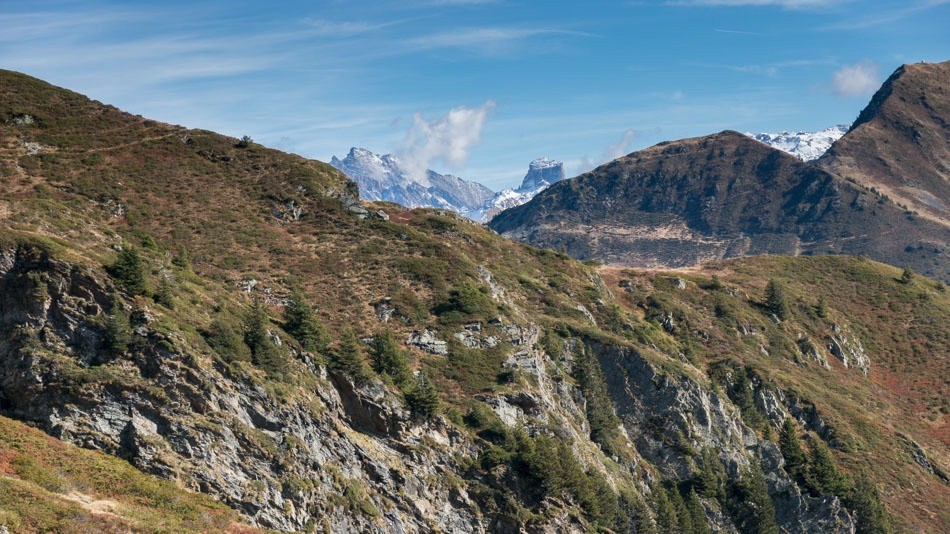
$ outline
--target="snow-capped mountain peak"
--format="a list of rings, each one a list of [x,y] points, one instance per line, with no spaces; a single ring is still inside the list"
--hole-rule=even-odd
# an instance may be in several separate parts
[[[786,131],[779,133],[761,133],[755,134],[746,132],[746,135],[772,147],[796,156],[804,161],[811,161],[817,159],[825,153],[835,141],[849,131],[850,125],[838,125],[815,132],[798,132],[794,133]]]
[[[432,207],[451,210],[463,213],[477,208],[493,196],[493,192],[479,183],[462,179],[448,174],[444,175],[428,170],[424,178],[412,178],[404,169],[398,157],[391,154],[379,155],[363,148],[353,147],[345,158],[332,157],[330,165],[340,170],[357,183],[362,197],[371,200],[384,200],[398,203],[411,208],[420,207]]]
[[[331,157],[330,165],[343,172],[357,183],[362,197],[371,200],[384,200],[398,203],[410,208],[427,207],[453,210],[478,222],[486,222],[496,214],[506,209],[524,204],[550,185],[565,178],[563,163],[543,156],[532,161],[520,187],[516,189],[506,189],[496,193],[474,181],[465,180],[449,174],[443,175],[428,169],[425,180],[412,179],[401,165],[399,158],[391,154],[379,155],[363,148],[353,147],[345,158]]]

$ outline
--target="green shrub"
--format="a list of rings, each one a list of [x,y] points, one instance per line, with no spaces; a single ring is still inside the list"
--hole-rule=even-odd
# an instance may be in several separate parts
[[[206,341],[226,362],[245,361],[251,361],[251,350],[244,341],[244,336],[241,327],[230,317],[219,315],[214,319],[205,335]]]

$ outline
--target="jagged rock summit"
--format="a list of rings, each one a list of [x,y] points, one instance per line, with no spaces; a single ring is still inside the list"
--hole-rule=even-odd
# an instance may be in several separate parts
[[[552,184],[565,179],[565,174],[562,162],[552,160],[546,157],[541,157],[536,159],[529,164],[529,169],[518,189],[505,189],[496,193],[493,197],[477,210],[464,214],[474,220],[481,222],[488,222],[496,215],[504,210],[524,204]]]
[[[391,154],[379,155],[362,148],[353,147],[345,158],[340,159],[335,156],[331,159],[330,164],[340,170],[357,183],[362,197],[371,200],[383,200],[397,203],[410,208],[427,207],[452,210],[460,213],[464,213],[478,208],[494,195],[491,190],[476,182],[467,180],[449,174],[443,175],[429,169],[424,177],[410,177],[400,163],[399,158]]]

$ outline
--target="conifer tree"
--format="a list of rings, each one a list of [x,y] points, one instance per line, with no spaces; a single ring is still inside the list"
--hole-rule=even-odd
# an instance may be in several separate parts
[[[407,384],[410,378],[410,373],[405,353],[399,346],[391,332],[387,330],[374,336],[372,356],[374,370],[378,373],[390,376],[396,385],[402,388]]]
[[[675,508],[670,501],[667,491],[661,487],[656,487],[653,492],[653,503],[654,515],[657,531],[662,533],[679,532],[679,524]]]
[[[893,531],[891,520],[882,503],[878,491],[864,473],[860,473],[855,478],[853,486],[845,498],[845,506],[854,511],[856,518],[856,530],[858,534],[886,534]]]
[[[227,362],[243,361],[251,361],[251,353],[249,348],[245,341],[245,337],[239,326],[233,321],[219,315],[214,319],[209,327],[207,335],[207,341],[212,348]]]
[[[123,248],[119,253],[115,263],[110,266],[109,271],[119,284],[125,288],[131,295],[146,295],[148,292],[148,288],[145,269],[145,265],[136,248],[129,246]]]
[[[618,454],[616,443],[621,439],[619,427],[620,421],[616,414],[606,386],[606,382],[602,370],[598,361],[584,345],[578,347],[573,371],[574,376],[578,383],[586,401],[586,413],[591,431],[591,439],[602,446],[608,454]]]
[[[816,313],[818,317],[823,319],[828,317],[828,310],[826,300],[824,295],[819,296],[816,308]]]
[[[106,320],[104,336],[104,343],[106,348],[113,353],[118,354],[126,352],[131,339],[131,331],[130,320],[121,299],[118,295],[114,295],[112,301],[112,305]]]
[[[306,350],[319,353],[325,352],[331,340],[326,328],[319,322],[313,309],[309,304],[301,291],[295,288],[292,292],[285,309],[286,329]]]
[[[685,504],[689,514],[692,526],[692,532],[696,534],[707,534],[711,532],[703,505],[694,489],[691,489],[685,501]]]
[[[797,429],[791,417],[787,417],[784,422],[780,434],[779,443],[780,449],[785,460],[785,470],[794,478],[800,478],[804,473],[806,458],[797,434]]]
[[[725,473],[725,469],[720,459],[713,449],[709,448],[704,448],[702,455],[703,462],[698,481],[698,486],[703,497],[719,500],[721,503],[725,497],[724,487]]]
[[[153,296],[154,301],[170,309],[174,309],[173,289],[170,280],[166,277],[162,275],[158,287]]]
[[[247,314],[245,321],[244,339],[251,352],[252,363],[267,372],[270,377],[276,379],[284,378],[289,369],[289,361],[282,349],[269,339],[268,330],[270,323],[267,313],[260,301],[256,301]]]
[[[829,449],[822,441],[815,439],[810,443],[809,462],[807,477],[808,485],[817,493],[821,495],[843,495],[847,488],[847,482],[837,469]]]
[[[437,391],[433,383],[428,378],[425,372],[420,372],[412,387],[405,394],[406,402],[412,412],[425,418],[429,418],[433,416],[438,412],[440,405]]]
[[[770,279],[766,287],[766,309],[780,319],[785,320],[789,318],[790,312],[788,304],[785,295],[783,286],[776,279]]]
[[[733,504],[736,520],[736,525],[743,534],[775,534],[779,532],[776,522],[776,515],[774,506],[768,493],[768,487],[757,459],[753,459],[751,466],[741,477],[735,486],[735,492],[736,498]]]
[[[362,385],[368,381],[370,377],[370,371],[363,357],[362,349],[356,336],[352,329],[347,328],[343,330],[339,344],[331,353],[330,364],[332,369],[347,375],[358,385]]]
[[[675,511],[677,520],[677,524],[681,532],[688,533],[694,532],[694,528],[693,521],[685,502],[680,493],[674,485],[670,485],[667,489],[669,499]]]

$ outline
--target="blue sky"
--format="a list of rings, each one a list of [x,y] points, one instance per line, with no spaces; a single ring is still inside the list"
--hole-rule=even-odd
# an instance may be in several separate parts
[[[900,63],[950,60],[950,0],[867,1],[863,0],[701,0],[590,2],[458,0],[255,2],[232,0],[225,2],[178,1],[148,2],[0,0],[0,67],[21,71],[150,118],[239,136],[248,134],[261,143],[327,161],[354,145],[404,155],[416,164],[478,180],[495,189],[518,184],[530,160],[542,155],[565,161],[569,175],[655,142],[731,129],[757,131],[817,129],[853,120],[878,84]]]

